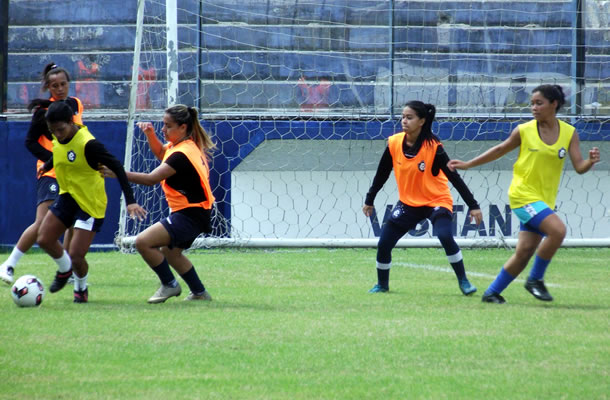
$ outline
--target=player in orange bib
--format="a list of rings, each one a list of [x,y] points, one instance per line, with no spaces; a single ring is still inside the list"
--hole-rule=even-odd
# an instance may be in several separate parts
[[[33,112],[31,123],[26,137],[25,144],[27,148],[37,159],[37,170],[52,156],[52,136],[45,120],[45,112],[51,103],[58,100],[63,100],[73,109],[73,119],[75,123],[82,124],[83,105],[78,98],[68,96],[70,78],[67,71],[53,63],[48,63],[42,73],[42,91],[49,90],[51,97],[47,99],[34,99],[28,106],[28,110]],[[37,178],[37,204],[35,221],[24,230],[9,257],[0,267],[0,280],[8,284],[13,282],[14,269],[21,258],[36,242],[37,233],[44,217],[50,206],[59,194],[59,188],[56,178],[54,168]],[[63,242],[69,242],[65,236]]]
[[[409,101],[403,109],[401,122],[403,131],[388,138],[388,145],[381,159],[371,187],[366,196],[363,212],[369,218],[374,210],[374,199],[385,183],[393,168],[398,188],[399,200],[393,210],[389,219],[383,226],[377,248],[377,271],[378,283],[368,292],[375,293],[389,291],[389,274],[391,266],[391,253],[399,239],[425,219],[430,220],[456,275],[461,292],[467,296],[477,291],[467,278],[461,251],[452,234],[453,201],[447,182],[451,181],[469,207],[469,214],[479,225],[483,218],[480,208],[469,189],[458,174],[449,170],[447,166],[449,159],[438,137],[432,133],[431,127],[436,113],[435,106],[419,101]]]
[[[591,169],[600,159],[600,151],[596,146],[589,150],[589,159],[584,160],[581,153],[579,137],[574,127],[558,119],[556,114],[565,102],[565,96],[560,86],[546,84],[534,88],[531,97],[531,109],[534,119],[516,127],[506,140],[469,161],[451,160],[448,166],[452,169],[469,169],[498,159],[512,150],[519,148],[519,156],[513,167],[513,177],[508,193],[511,208],[520,221],[520,230],[515,252],[504,265],[499,274],[482,296],[482,302],[501,304],[506,302],[501,293],[526,267],[530,259],[537,252],[533,266],[524,288],[537,299],[543,301],[553,300],[544,283],[544,274],[552,258],[561,245],[566,235],[566,227],[555,212],[555,204],[565,160],[568,155],[576,172],[582,174]]]
[[[148,303],[161,303],[172,297],[180,295],[182,290],[169,267],[173,267],[189,286],[190,293],[184,300],[213,300],[200,279],[192,263],[183,253],[201,233],[211,233],[211,212],[214,199],[209,182],[209,167],[208,160],[215,146],[199,122],[197,109],[183,105],[176,105],[165,110],[162,130],[168,143],[164,145],[158,139],[151,123],[139,122],[138,127],[146,134],[152,153],[163,162],[150,173],[126,172],[130,182],[149,186],[161,183],[171,214],[165,219],[152,225],[136,236],[135,247],[146,262],[159,277],[161,284],[158,290],[148,299]],[[114,177],[108,169],[102,167],[102,171],[106,176]]]

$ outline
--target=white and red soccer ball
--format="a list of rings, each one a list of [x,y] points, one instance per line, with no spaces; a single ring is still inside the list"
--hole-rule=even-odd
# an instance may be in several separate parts
[[[33,275],[25,275],[18,278],[11,288],[11,295],[16,305],[22,307],[29,307],[38,306],[41,304],[45,294],[44,287],[41,281]]]

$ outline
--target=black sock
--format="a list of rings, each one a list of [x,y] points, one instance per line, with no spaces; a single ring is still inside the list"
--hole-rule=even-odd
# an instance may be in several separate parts
[[[458,262],[451,263],[451,265],[453,269],[458,280],[459,281],[467,280],[463,260],[461,260]]]
[[[181,276],[187,284],[193,294],[199,295],[205,291],[205,288],[198,275],[193,265],[187,272],[181,275]]]
[[[385,288],[389,287],[389,277],[390,269],[379,269],[378,267],[377,271],[378,279],[378,285],[379,285]]]
[[[162,284],[166,286],[175,286],[171,284],[176,281],[171,271],[168,263],[166,259],[164,258],[162,263],[155,267],[150,267],[158,276]]]

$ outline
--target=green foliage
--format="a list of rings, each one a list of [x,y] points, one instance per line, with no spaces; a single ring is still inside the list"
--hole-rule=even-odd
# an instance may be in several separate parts
[[[490,398],[503,399],[608,399],[610,366],[608,249],[561,249],[548,270],[546,280],[555,301],[548,304],[537,301],[523,289],[523,280],[517,279],[504,293],[507,305],[482,304],[480,296],[512,252],[505,250],[463,250],[468,272],[479,292],[470,298],[462,296],[442,249],[394,249],[389,294],[367,294],[375,281],[375,249],[310,250],[221,250],[194,251],[188,255],[215,301],[209,302],[183,302],[188,290],[183,281],[183,297],[152,306],[145,301],[157,288],[157,279],[137,254],[90,253],[90,304],[73,304],[70,287],[47,297],[39,309],[19,309],[12,304],[8,287],[0,287],[0,399],[19,398],[62,399],[80,398],[95,399],[372,399],[389,398],[460,399]],[[55,271],[52,261],[44,254],[27,254],[17,269],[17,275],[36,274],[48,287]]]

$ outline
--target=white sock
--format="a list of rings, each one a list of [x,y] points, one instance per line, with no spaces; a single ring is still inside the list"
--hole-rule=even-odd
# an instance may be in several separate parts
[[[58,269],[60,273],[68,272],[71,268],[71,260],[67,252],[66,253],[65,249],[61,257],[56,259],[53,259],[56,263],[58,265]]]
[[[15,246],[12,251],[9,257],[4,263],[4,265],[10,266],[14,268],[17,264],[20,259],[25,253],[22,252]]]
[[[87,282],[88,274],[81,278],[74,274],[74,290],[77,291],[84,291],[87,287]]]

